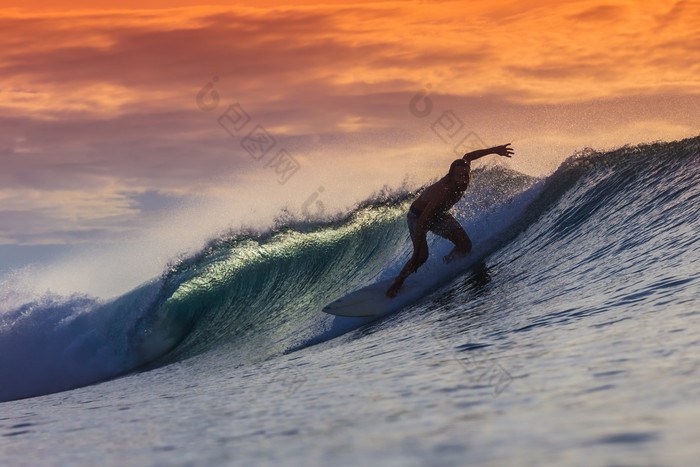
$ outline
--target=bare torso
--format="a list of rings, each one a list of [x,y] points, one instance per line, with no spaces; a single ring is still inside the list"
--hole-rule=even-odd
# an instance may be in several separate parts
[[[412,207],[422,213],[430,203],[435,203],[437,208],[435,214],[440,214],[446,212],[460,200],[469,185],[455,189],[454,185],[450,186],[447,175],[429,187],[413,202]]]

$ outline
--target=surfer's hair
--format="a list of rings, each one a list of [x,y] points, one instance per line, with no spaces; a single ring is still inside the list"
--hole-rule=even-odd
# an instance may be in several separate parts
[[[463,159],[458,159],[453,161],[450,167],[448,174],[448,178],[452,179],[455,171],[457,167],[461,166],[465,167],[469,167],[469,163]]]

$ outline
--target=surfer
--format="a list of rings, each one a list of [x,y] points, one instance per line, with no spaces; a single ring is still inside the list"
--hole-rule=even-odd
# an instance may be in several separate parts
[[[451,252],[443,258],[446,263],[471,252],[472,244],[467,234],[454,217],[449,213],[449,209],[461,199],[471,180],[471,161],[490,154],[496,154],[506,157],[511,157],[514,151],[509,144],[471,152],[456,160],[451,164],[448,174],[426,189],[412,204],[407,215],[407,222],[413,245],[414,253],[386,292],[387,296],[391,298],[395,297],[406,278],[428,260],[429,254],[426,233],[430,231],[452,242],[455,246]]]

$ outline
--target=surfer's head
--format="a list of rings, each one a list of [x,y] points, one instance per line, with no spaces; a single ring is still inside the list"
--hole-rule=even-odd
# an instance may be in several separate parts
[[[463,159],[456,159],[451,165],[448,173],[448,177],[452,182],[461,183],[468,183],[469,179],[470,169],[470,163]]]

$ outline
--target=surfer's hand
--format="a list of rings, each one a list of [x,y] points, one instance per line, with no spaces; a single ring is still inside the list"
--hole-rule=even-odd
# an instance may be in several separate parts
[[[511,158],[514,152],[513,149],[509,147],[511,143],[509,143],[504,145],[495,147],[493,150],[494,152],[495,153],[501,156],[507,157]]]

